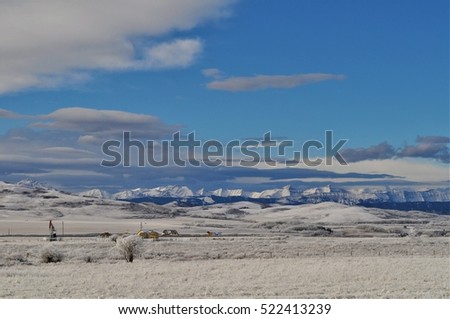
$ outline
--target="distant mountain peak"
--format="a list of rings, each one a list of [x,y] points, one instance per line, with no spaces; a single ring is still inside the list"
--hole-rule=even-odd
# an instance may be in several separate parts
[[[132,198],[159,197],[164,197],[183,198],[190,197],[194,196],[194,192],[186,186],[174,185],[167,185],[165,186],[160,186],[153,188],[138,188],[130,190],[126,190],[115,194],[112,196],[117,199],[126,200]]]
[[[29,178],[22,180],[15,184],[18,186],[19,186],[32,189],[41,189],[52,190],[56,190],[55,188],[50,185],[46,183],[42,183],[37,181],[30,178]]]

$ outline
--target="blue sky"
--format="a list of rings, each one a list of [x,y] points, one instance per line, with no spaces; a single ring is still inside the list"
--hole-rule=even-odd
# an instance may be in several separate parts
[[[138,2],[100,1],[90,5],[77,5],[71,0],[64,6],[57,1],[46,0],[37,4],[32,1],[21,1],[22,7],[10,3],[0,4],[0,38],[5,39],[0,47],[0,113],[3,154],[8,150],[8,157],[0,158],[4,178],[13,180],[29,176],[71,186],[88,182],[55,172],[50,163],[37,173],[30,169],[39,165],[30,160],[34,147],[14,146],[13,140],[36,138],[34,145],[71,148],[96,152],[98,145],[84,145],[73,135],[83,136],[83,122],[79,121],[77,129],[64,129],[63,120],[50,115],[59,110],[74,107],[98,110],[114,110],[157,117],[162,127],[180,127],[183,132],[195,131],[198,138],[226,141],[259,136],[270,130],[273,135],[292,139],[299,145],[309,139],[323,139],[325,129],[333,130],[336,137],[348,139],[349,156],[355,159],[348,168],[323,166],[322,170],[344,173],[400,175],[405,183],[448,183],[449,98],[449,18],[448,1],[367,1],[295,0],[273,1],[182,0]],[[66,163],[59,172],[82,170],[99,172],[97,167],[79,167],[79,162]],[[164,183],[164,178],[174,173],[168,168],[157,174],[152,183]],[[56,130],[50,126],[35,125],[43,119],[62,122]],[[434,172],[433,179],[421,179],[416,167],[425,172]],[[110,184],[99,175],[95,185]],[[13,154],[23,159],[19,170]],[[103,173],[113,178],[119,170]],[[330,177],[319,183],[337,182]],[[201,184],[195,177],[188,183]],[[169,180],[183,183],[183,178]]]

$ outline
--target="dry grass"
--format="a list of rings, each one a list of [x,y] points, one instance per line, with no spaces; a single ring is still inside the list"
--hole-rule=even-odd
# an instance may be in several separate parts
[[[142,255],[132,263],[127,263],[115,247],[115,243],[108,239],[67,239],[62,242],[52,243],[52,249],[65,257],[60,263],[41,263],[40,258],[43,246],[49,244],[38,240],[4,238],[2,244],[5,249],[0,253],[0,298],[216,298],[269,298],[273,297],[296,298],[449,298],[449,238],[310,238],[283,235],[264,237],[196,238],[166,238],[156,242],[145,239],[142,243]]]

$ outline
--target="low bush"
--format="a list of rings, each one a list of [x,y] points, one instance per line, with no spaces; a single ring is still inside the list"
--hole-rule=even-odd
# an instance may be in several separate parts
[[[133,262],[134,258],[139,255],[142,251],[142,238],[136,235],[132,235],[127,237],[117,239],[116,246],[116,248],[123,258],[128,262]]]
[[[86,255],[88,256],[84,256],[83,259],[86,263],[92,263],[96,261],[95,258],[90,255]]]
[[[63,254],[54,247],[50,246],[49,247],[45,247],[41,252],[40,257],[41,262],[44,263],[54,263],[61,262],[63,259]]]

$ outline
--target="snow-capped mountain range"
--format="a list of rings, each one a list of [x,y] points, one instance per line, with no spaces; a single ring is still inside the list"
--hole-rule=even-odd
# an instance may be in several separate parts
[[[110,194],[98,189],[80,193],[82,196],[113,199],[136,202],[152,202],[160,204],[165,204],[169,202],[175,202],[181,205],[206,205],[215,203],[234,202],[243,200],[270,204],[275,203],[292,205],[310,203],[333,202],[349,205],[358,205],[372,207],[390,208],[404,210],[420,210],[444,213],[450,213],[450,188],[431,189],[422,191],[391,188],[359,188],[345,189],[328,186],[305,189],[297,189],[288,185],[281,188],[271,189],[260,191],[247,191],[243,189],[224,189],[208,190],[202,189],[195,191],[185,186],[169,185],[152,188],[138,188]]]
[[[152,188],[139,188],[127,190],[110,195],[99,189],[95,189],[80,193],[82,196],[128,200],[148,197],[177,198],[202,197],[243,197],[253,199],[286,199],[295,201],[308,199],[308,202],[321,201],[328,199],[335,201],[347,201],[370,200],[393,202],[450,202],[450,188],[435,189],[420,191],[387,188],[383,189],[373,189],[365,188],[345,189],[328,186],[312,188],[304,190],[297,190],[288,185],[278,189],[269,189],[258,192],[241,189],[226,189],[220,188],[215,190],[209,191],[202,189],[194,191],[186,186],[169,185]]]
[[[280,204],[295,205],[328,202],[333,202],[348,205],[354,205],[387,209],[394,209],[407,211],[412,210],[424,211],[450,215],[450,188],[444,188],[424,190],[410,190],[398,188],[355,188],[345,189],[332,186],[327,186],[304,189],[298,189],[288,185],[281,188],[270,189],[261,191],[249,191],[242,189],[222,189],[210,190],[200,189],[195,191],[186,186],[170,185],[153,188],[137,188],[112,194],[100,189],[93,189],[73,195],[104,200],[116,200],[130,202],[146,202],[158,204],[174,203],[179,206],[197,206],[244,201],[266,204]],[[17,187],[24,188],[58,191],[50,185],[28,179],[16,183]]]

